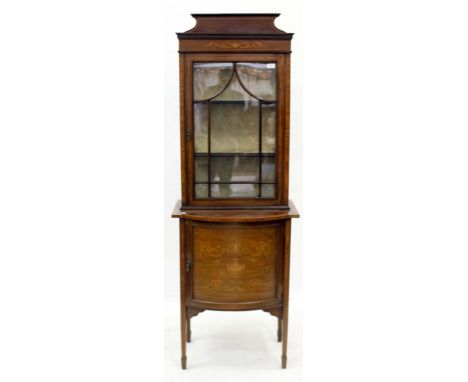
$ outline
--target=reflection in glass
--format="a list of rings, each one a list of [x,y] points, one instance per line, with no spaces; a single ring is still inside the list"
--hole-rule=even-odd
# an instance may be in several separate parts
[[[259,102],[248,102],[250,103],[221,104],[213,103],[211,106],[211,152],[216,153],[257,153],[259,149]]]
[[[276,104],[263,104],[262,107],[262,153],[274,153],[276,146]]]
[[[211,182],[258,182],[259,164],[259,157],[222,156],[211,156]]]
[[[272,63],[238,63],[236,66],[240,80],[250,93],[263,100],[267,100],[272,101],[276,100],[276,64]]]
[[[260,187],[262,187],[262,198],[274,198],[275,196],[275,186],[273,185],[268,184],[264,184]]]
[[[195,197],[198,198],[207,198],[208,196],[208,185],[206,184],[195,184]]]
[[[194,105],[194,128],[195,132],[194,137],[194,146],[195,152],[208,152],[208,104],[196,103]]]
[[[214,97],[222,91],[232,77],[233,71],[233,63],[194,63],[193,68],[193,86],[194,100],[202,100]]]
[[[220,184],[212,184],[211,187],[211,196],[215,198],[221,198],[244,197],[258,197],[258,184],[230,184],[226,185]]]
[[[208,157],[206,156],[199,156],[195,157],[195,181],[198,182],[207,182],[208,180]]]
[[[270,183],[275,182],[275,157],[263,157],[262,160],[262,177],[261,181],[266,183]]]

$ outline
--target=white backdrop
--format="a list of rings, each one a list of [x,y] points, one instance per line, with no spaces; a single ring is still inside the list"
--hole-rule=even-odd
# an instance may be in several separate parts
[[[171,381],[193,379],[205,371],[206,381],[262,379],[294,381],[300,377],[301,339],[303,344],[303,380],[323,382],[468,381],[468,333],[468,177],[468,70],[468,6],[464,0],[305,1],[302,9],[294,2],[251,1],[230,5],[188,2],[162,10],[160,1],[83,0],[78,2],[17,0],[0,2],[0,381],[163,381],[165,365]],[[178,153],[177,138],[168,138],[178,129],[176,103],[167,85],[177,39],[170,31],[186,31],[192,24],[189,12],[218,12],[283,12],[277,25],[294,33],[293,82],[296,100],[303,96],[302,124],[299,104],[293,104],[293,147],[303,147],[303,160],[295,158],[291,168],[291,198],[301,200],[301,172],[303,177],[302,219],[295,222],[294,260],[302,255],[303,336],[298,328],[290,348],[291,369],[279,370],[279,349],[274,346],[274,319],[262,313],[233,316],[206,312],[194,320],[194,340],[189,351],[189,370],[178,371],[179,344],[164,349],[168,335],[176,339],[178,321],[168,334],[163,303],[175,276],[170,256],[176,245],[175,222],[167,218],[173,201],[179,197],[178,162],[163,164]],[[300,283],[300,269],[295,269],[295,282]],[[245,327],[233,334],[233,324]],[[164,127],[174,117],[174,126]]]

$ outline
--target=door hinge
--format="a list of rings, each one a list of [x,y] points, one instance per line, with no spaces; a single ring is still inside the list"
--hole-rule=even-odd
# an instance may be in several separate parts
[[[186,262],[186,272],[190,272],[191,267],[191,263],[190,262]]]
[[[190,130],[188,128],[185,132],[185,137],[186,141],[189,141],[191,138],[192,134]]]

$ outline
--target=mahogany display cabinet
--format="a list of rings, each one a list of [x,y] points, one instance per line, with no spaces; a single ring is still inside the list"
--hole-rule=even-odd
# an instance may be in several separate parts
[[[300,217],[292,202],[288,199],[290,86],[290,59],[292,34],[281,31],[273,23],[278,14],[193,14],[197,24],[191,30],[177,34],[179,40],[180,72],[181,187],[182,199],[177,202],[172,217],[180,219],[180,285],[182,368],[187,368],[186,344],[191,341],[190,320],[204,310],[233,311],[262,310],[278,318],[277,340],[282,343],[282,367],[286,369],[287,357],[291,219]]]

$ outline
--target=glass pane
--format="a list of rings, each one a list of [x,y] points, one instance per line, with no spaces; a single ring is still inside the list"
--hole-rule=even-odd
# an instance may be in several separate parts
[[[276,145],[276,105],[272,104],[270,105],[262,105],[262,153],[274,153]]]
[[[202,100],[212,98],[221,92],[231,78],[233,73],[233,63],[194,63],[193,68],[193,86],[194,100]]]
[[[248,102],[250,103],[230,104],[219,104],[213,103],[211,106],[211,152],[216,153],[257,153],[259,149],[259,102]]]
[[[276,83],[277,69],[275,63],[204,63],[193,64],[193,89],[194,101],[193,106],[194,140],[194,174],[196,198],[208,198],[208,194],[214,198],[257,198],[260,190],[262,199],[275,197],[276,147]],[[273,102],[260,104],[259,100]],[[259,182],[272,184],[258,184]]]
[[[211,196],[217,198],[243,197],[258,197],[258,184],[215,184],[211,186]]]
[[[195,187],[195,197],[198,198],[207,198],[208,196],[208,185],[206,184],[196,184]]]
[[[251,93],[255,96],[263,100],[276,100],[276,63],[237,63],[237,72],[242,83],[247,89]]]
[[[268,157],[263,157],[262,160],[262,182],[275,182],[275,157],[270,156]]]
[[[203,155],[205,156],[199,156],[195,157],[195,181],[198,182],[207,182],[208,180],[208,156]]]
[[[208,104],[202,104],[194,104],[194,131],[195,129],[194,138],[194,146],[195,152],[201,152],[206,153],[208,150]]]
[[[262,185],[262,193],[261,197],[264,198],[274,198],[275,196],[275,185]]]
[[[211,182],[259,182],[259,157],[222,156],[211,156]]]

